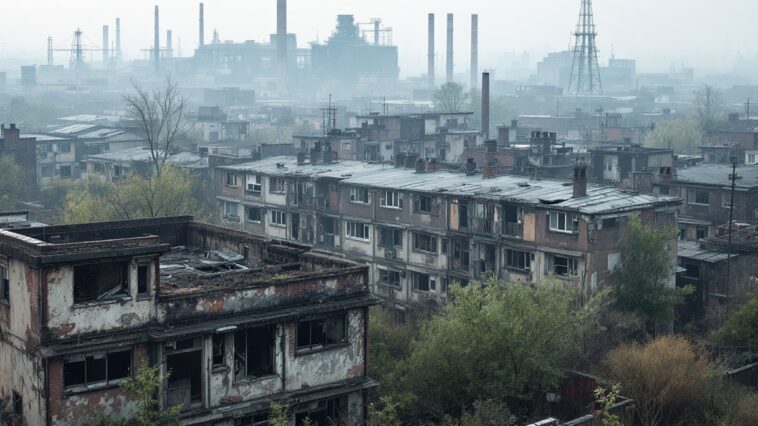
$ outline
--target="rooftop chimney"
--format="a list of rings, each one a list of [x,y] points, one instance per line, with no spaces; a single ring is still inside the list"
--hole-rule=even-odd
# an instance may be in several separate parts
[[[201,2],[199,5],[199,41],[198,43],[199,47],[205,46],[204,45],[204,4]]]
[[[484,135],[486,140],[487,136],[488,137],[490,129],[490,73],[485,71],[482,75],[481,112],[481,131]]]
[[[415,163],[415,172],[418,173],[424,173],[426,170],[426,164],[424,160],[420,158],[418,158]]]
[[[446,68],[446,82],[448,83],[453,82],[454,76],[454,61],[453,57],[454,53],[453,41],[454,29],[453,27],[454,23],[453,14],[448,12],[447,17],[447,33]]]
[[[160,70],[160,39],[159,16],[159,7],[160,6],[156,5],[154,11],[154,39],[153,54],[154,66],[157,74]]]
[[[573,185],[573,198],[583,197],[587,195],[587,167],[585,163],[580,163],[575,166],[574,170]]]
[[[470,66],[471,78],[471,88],[476,88],[478,83],[478,18],[478,14],[471,14],[471,62]]]
[[[283,94],[287,89],[287,50],[288,46],[287,23],[287,0],[277,0],[277,39],[276,43],[277,51],[277,65],[278,91]]]
[[[429,89],[433,89],[435,86],[435,17],[434,13],[429,13],[428,16],[428,70],[427,74],[428,78],[428,85]]]
[[[109,41],[109,25],[103,25],[102,30],[102,60],[105,68],[108,66],[110,53],[109,46],[110,42]]]
[[[477,165],[474,159],[475,158],[468,158],[466,164],[465,170],[467,175],[471,176],[476,174]]]
[[[121,31],[120,18],[116,18],[116,24],[115,31],[116,31],[115,38],[116,36],[115,45],[115,58],[117,63],[121,61],[122,57],[121,56]]]

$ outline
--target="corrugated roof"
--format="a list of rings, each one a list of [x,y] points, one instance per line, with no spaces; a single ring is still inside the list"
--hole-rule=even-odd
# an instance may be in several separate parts
[[[100,154],[90,155],[86,158],[92,160],[130,162],[147,162],[152,161],[150,150],[143,147],[138,147],[112,152],[108,152]],[[170,163],[183,165],[192,168],[204,168],[208,166],[207,158],[204,158],[194,153],[185,152],[181,152],[171,156],[166,160]]]
[[[726,187],[731,186],[731,181],[730,176],[732,172],[732,166],[728,164],[703,164],[690,167],[678,169],[675,181],[685,183],[722,186]],[[758,187],[758,167],[752,166],[739,166],[736,169],[738,179],[734,182],[737,188],[753,188]]]
[[[702,261],[712,263],[714,263],[727,260],[728,253],[720,251],[705,249],[701,248],[698,242],[686,241],[678,241],[678,257]],[[730,257],[734,258],[739,255],[734,254]]]
[[[573,198],[573,188],[571,182],[555,180],[535,180],[522,176],[508,175],[485,179],[480,175],[469,176],[463,173],[456,173],[445,171],[418,173],[411,169],[397,168],[386,165],[365,163],[356,161],[342,161],[330,164],[309,164],[297,165],[295,157],[273,157],[257,161],[236,165],[219,167],[224,170],[258,173],[276,176],[299,176],[315,178],[324,177],[341,179],[346,184],[460,196],[474,196],[481,198],[496,200],[510,200],[515,202],[574,210],[589,214],[607,213],[615,211],[626,211],[659,204],[678,204],[680,200],[674,197],[667,197],[624,190],[608,186],[588,185],[587,195],[583,197]]]
[[[74,124],[72,125],[66,126],[58,129],[52,132],[56,134],[62,134],[71,135],[83,132],[97,127],[97,125],[91,124]]]

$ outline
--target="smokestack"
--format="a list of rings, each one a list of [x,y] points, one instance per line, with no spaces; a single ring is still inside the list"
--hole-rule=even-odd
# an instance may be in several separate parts
[[[380,37],[380,21],[375,19],[374,24],[374,45],[379,45]]]
[[[279,92],[282,93],[286,92],[287,88],[287,58],[288,54],[287,50],[288,46],[287,23],[287,0],[277,0],[277,58],[278,78]]]
[[[120,18],[116,18],[116,36],[115,47],[116,53],[115,51],[116,62],[120,62],[122,58],[121,55],[121,36],[120,31],[121,33],[120,22]]]
[[[166,57],[170,59],[173,55],[173,51],[172,30],[167,30],[166,37],[167,37],[166,46]]]
[[[53,65],[53,41],[52,37],[49,36],[47,40],[47,63],[48,67]]]
[[[574,170],[573,187],[573,198],[583,197],[587,195],[587,174],[586,176],[587,167],[584,163],[580,163],[575,166]]]
[[[454,22],[452,13],[447,13],[447,33],[446,68],[446,82],[448,83],[453,82],[454,65],[454,61],[453,57],[454,53],[453,42],[453,26]]]
[[[471,88],[476,88],[478,81],[478,14],[471,14],[471,64],[470,66],[471,70]]]
[[[490,126],[490,73],[485,71],[482,75],[481,110],[481,130],[487,140],[489,134]]]
[[[160,72],[160,39],[159,16],[159,8],[156,4],[154,11],[154,36],[153,57],[155,69],[156,73]]]
[[[199,47],[205,46],[204,45],[204,4],[201,2],[199,5],[199,41],[198,43]]]
[[[110,43],[109,40],[109,25],[103,25],[102,30],[102,50],[104,68],[108,66],[110,53],[109,48]]]
[[[434,13],[429,13],[428,17],[428,83],[429,89],[433,89],[435,86],[435,17]]]

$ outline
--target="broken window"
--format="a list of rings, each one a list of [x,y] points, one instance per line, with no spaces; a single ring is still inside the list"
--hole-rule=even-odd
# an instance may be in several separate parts
[[[423,292],[428,292],[436,290],[436,282],[434,278],[427,274],[418,272],[413,272],[412,275],[413,290]]]
[[[121,379],[131,376],[132,358],[132,350],[107,352],[87,355],[77,355],[64,358],[63,372],[64,374],[64,388],[79,387],[86,387],[94,385],[102,385],[110,383],[114,383]]]
[[[548,256],[547,269],[547,273],[559,276],[563,276],[576,275],[577,271],[577,259],[568,257],[556,255]]]
[[[685,270],[683,273],[683,277],[691,279],[700,279],[700,268],[698,264],[689,263],[684,265]]]
[[[429,234],[413,233],[413,250],[418,251],[437,254],[437,238]]]
[[[247,220],[248,222],[259,223],[261,222],[262,216],[261,208],[259,207],[254,207],[250,206],[246,208],[247,214]]]
[[[379,275],[379,283],[385,285],[397,288],[400,288],[401,272],[396,270],[390,269],[385,269],[382,268],[378,269]]]
[[[282,178],[270,178],[270,185],[269,192],[272,193],[281,194],[285,193],[285,187],[286,189],[285,180]]]
[[[10,303],[10,285],[7,266],[3,265],[0,265],[0,302]]]
[[[688,204],[692,204],[709,205],[709,192],[706,190],[688,189],[687,194],[687,200]]]
[[[241,417],[236,419],[234,425],[237,426],[270,426],[269,418],[270,414],[267,412],[263,412]]]
[[[428,196],[421,195],[417,195],[414,199],[414,212],[419,213],[431,213],[433,204],[432,197]]]
[[[239,205],[238,203],[226,201],[225,203],[224,201],[224,217],[227,218],[235,219],[239,218]]]
[[[301,426],[305,425],[326,426],[335,424],[339,424],[340,418],[344,416],[347,405],[347,399],[345,396],[336,398],[324,400],[309,404],[307,409],[296,413],[295,418],[295,426]]]
[[[149,294],[149,272],[150,264],[139,264],[137,270],[137,294]]]
[[[549,229],[553,231],[571,233],[575,233],[579,231],[579,220],[578,215],[564,212],[549,212]]]
[[[118,295],[129,295],[129,289],[128,276],[129,272],[129,261],[118,261],[74,266],[74,302],[78,303],[101,300]]]
[[[274,358],[275,336],[275,326],[266,326],[239,330],[235,332],[234,338],[235,380],[243,380],[247,378],[254,378],[275,374]]]
[[[236,173],[231,172],[227,172],[226,175],[226,185],[231,187],[235,187],[238,186],[238,182]]]
[[[510,268],[529,271],[531,267],[531,254],[523,251],[513,250],[508,249],[506,252],[506,266]]]
[[[369,204],[371,201],[371,195],[370,190],[363,188],[350,188],[350,202],[357,203]]]
[[[225,346],[226,334],[213,334],[212,351],[212,366],[221,366],[225,365]]]
[[[262,177],[259,175],[246,175],[246,185],[245,189],[248,194],[259,196],[262,191]]]
[[[344,343],[347,341],[346,330],[346,316],[342,314],[333,316],[318,318],[307,320],[299,320],[297,328],[297,349],[314,349],[331,345]]]
[[[23,399],[20,393],[14,390],[12,392],[12,400],[13,414],[19,418],[23,418]]]
[[[459,217],[459,222],[458,224],[460,229],[467,228],[468,228],[469,224],[468,205],[468,204],[463,203],[459,203],[459,212],[458,219]]]

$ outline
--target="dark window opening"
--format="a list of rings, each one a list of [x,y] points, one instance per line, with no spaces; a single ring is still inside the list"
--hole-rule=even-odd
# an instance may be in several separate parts
[[[0,301],[8,303],[10,302],[10,284],[8,276],[8,269],[4,266],[0,266]]]
[[[425,234],[413,233],[413,248],[415,251],[419,251],[431,253],[437,253],[437,238],[429,234]]]
[[[147,294],[149,291],[149,264],[142,264],[138,265],[137,276],[137,282],[138,286],[137,290],[138,294]]]
[[[235,426],[270,426],[269,418],[270,414],[267,412],[262,412],[260,413],[255,413],[255,414],[239,418],[235,420]]]
[[[131,376],[132,360],[132,350],[75,356],[64,359],[64,387],[68,388],[82,386],[87,386],[110,383]]]
[[[309,406],[308,410],[296,413],[296,426],[301,426],[306,424],[306,418],[312,426],[329,426],[335,424],[340,424],[339,421],[345,414],[347,403],[346,396],[332,399],[319,401],[317,404]]]
[[[198,349],[190,350],[180,353],[173,353],[166,356],[166,367],[169,373],[166,392],[167,398],[167,404],[169,407],[180,406],[188,410],[193,402],[200,402],[202,397],[201,375],[202,359],[202,350]]]
[[[345,343],[347,341],[346,328],[346,315],[342,315],[299,321],[297,328],[297,349],[312,349]]]
[[[531,266],[531,254],[527,252],[520,251],[514,250],[506,250],[506,266],[510,268],[518,269],[523,270],[530,270]]]
[[[379,237],[378,244],[383,247],[390,248],[396,247],[398,248],[402,248],[402,235],[403,231],[399,229],[387,228],[379,228]]]
[[[427,292],[436,290],[436,283],[435,279],[424,273],[414,272],[413,275],[413,290],[423,292]]]
[[[379,282],[384,285],[386,285],[400,289],[401,275],[400,271],[389,269],[379,269]]]
[[[459,203],[459,220],[458,222],[459,228],[463,229],[464,228],[468,228],[469,224],[468,205],[466,204],[461,203],[460,205]]]
[[[431,213],[432,209],[432,197],[428,196],[416,196],[414,200],[414,211],[418,213]]]
[[[562,256],[553,256],[552,261],[553,267],[551,272],[559,276],[576,275],[577,269],[577,264],[576,259],[566,257]]]
[[[246,208],[247,212],[247,220],[250,222],[256,222],[258,223],[262,221],[262,217],[261,208],[257,207],[248,207]]]
[[[275,374],[275,369],[274,362],[275,330],[275,326],[267,326],[240,330],[235,332],[235,380],[242,380],[249,377],[255,378]]]
[[[12,393],[12,398],[13,414],[19,418],[23,416],[23,399],[20,393],[19,393],[14,390]]]
[[[706,226],[698,226],[696,230],[696,239],[698,240],[709,237],[708,236],[708,227]]]
[[[684,266],[685,270],[683,274],[685,278],[695,279],[699,279],[700,277],[700,269],[699,265],[695,264],[685,264]]]
[[[129,261],[122,261],[118,262],[111,262],[74,266],[74,302],[77,303],[100,300],[117,295],[128,295],[128,277]]]
[[[225,345],[226,335],[222,334],[213,334],[212,362],[213,366],[221,366],[225,365]]]

